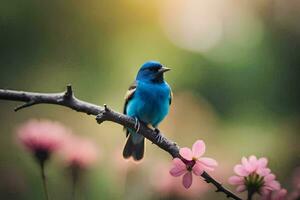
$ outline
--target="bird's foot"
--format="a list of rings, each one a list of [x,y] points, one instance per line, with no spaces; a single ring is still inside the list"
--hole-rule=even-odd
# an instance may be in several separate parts
[[[154,129],[155,134],[160,134],[160,130],[157,128]]]
[[[161,134],[159,129],[155,128],[154,130],[155,136],[155,140],[159,143],[161,143],[163,139],[163,135]]]
[[[138,119],[138,118],[135,117],[134,120],[135,118],[135,123],[134,127],[136,131],[136,133],[138,133],[140,129],[140,123]]]

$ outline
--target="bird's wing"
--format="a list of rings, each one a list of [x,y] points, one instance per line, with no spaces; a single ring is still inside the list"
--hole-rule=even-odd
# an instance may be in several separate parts
[[[125,95],[125,101],[123,110],[123,114],[127,114],[126,110],[129,100],[133,98],[131,97],[133,97],[136,90],[136,82],[132,83],[134,84],[131,84],[128,90]],[[129,133],[127,129],[124,126],[124,130],[126,130],[126,137],[127,137]]]
[[[171,105],[173,97],[173,93],[171,89],[170,90],[169,103],[169,105]]]
[[[136,90],[136,82],[132,83],[134,84],[131,84],[125,95],[125,101],[123,110],[123,114],[127,114],[126,112],[126,108],[129,101],[133,96]]]

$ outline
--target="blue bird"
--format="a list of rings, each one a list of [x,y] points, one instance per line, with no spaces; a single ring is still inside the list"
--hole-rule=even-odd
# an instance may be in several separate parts
[[[158,62],[154,61],[149,61],[144,63],[139,70],[134,83],[130,86],[125,96],[125,102],[124,109],[123,113],[136,119],[138,124],[140,122],[145,125],[154,127],[158,132],[157,126],[165,117],[168,114],[170,105],[172,100],[172,93],[170,87],[164,79],[164,73],[170,70]],[[128,158],[132,156],[134,160],[141,160],[144,155],[144,137],[131,129],[126,129],[126,134],[127,140],[123,152],[123,157]]]

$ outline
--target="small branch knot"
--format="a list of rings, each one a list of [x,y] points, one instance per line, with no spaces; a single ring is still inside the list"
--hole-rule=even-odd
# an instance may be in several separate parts
[[[96,120],[98,124],[100,124],[108,119],[108,113],[111,111],[109,107],[105,104],[103,105],[104,109],[102,109],[96,117]]]
[[[210,183],[211,181],[207,179],[205,179],[204,180],[206,183]]]
[[[68,84],[67,87],[67,89],[64,95],[64,99],[65,98],[69,99],[73,97],[73,92],[71,84]]]
[[[110,112],[111,110],[107,105],[107,104],[102,105],[104,106],[104,110],[107,112]]]

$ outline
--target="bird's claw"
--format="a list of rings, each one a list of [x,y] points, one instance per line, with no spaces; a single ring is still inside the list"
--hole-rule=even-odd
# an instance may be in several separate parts
[[[160,134],[160,130],[157,128],[154,129],[155,134]]]
[[[159,129],[155,128],[154,130],[155,136],[155,140],[159,143],[161,143],[163,138],[163,136],[161,134]]]

